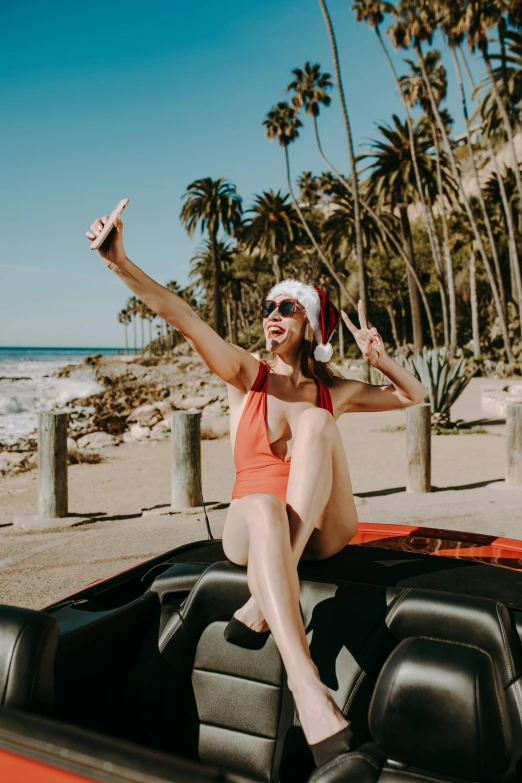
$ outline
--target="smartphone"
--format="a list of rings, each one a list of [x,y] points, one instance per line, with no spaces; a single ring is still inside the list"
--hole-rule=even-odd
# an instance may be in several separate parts
[[[118,203],[110,215],[101,232],[91,243],[90,248],[92,250],[99,249],[114,227],[114,223],[117,216],[122,213],[129,202],[128,197],[118,202]]]

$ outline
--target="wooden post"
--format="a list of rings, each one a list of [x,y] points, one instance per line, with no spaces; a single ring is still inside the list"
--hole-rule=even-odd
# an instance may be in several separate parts
[[[38,417],[38,516],[42,519],[60,518],[68,515],[67,456],[67,423],[68,415],[64,413],[39,412]]]
[[[506,432],[507,458],[507,464],[506,483],[522,487],[522,402],[515,402],[507,405],[507,414],[506,421],[507,425]]]
[[[202,500],[196,468],[201,482],[201,461],[200,428],[201,413],[189,411],[173,411],[171,419],[172,467],[171,476],[171,511],[178,511],[183,509],[202,505]]]
[[[406,409],[407,457],[408,467],[406,491],[411,493],[418,492],[431,492],[431,408],[430,403],[421,403]]]

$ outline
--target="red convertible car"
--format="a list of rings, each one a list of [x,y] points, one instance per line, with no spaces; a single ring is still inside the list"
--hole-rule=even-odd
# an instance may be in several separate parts
[[[246,570],[228,563],[218,540],[194,542],[92,584],[40,611],[0,605],[0,782],[75,783],[82,781],[153,783],[269,781],[284,783],[417,783],[439,781],[522,781],[522,542],[443,530],[362,523],[355,539],[342,552],[326,561],[300,564],[301,602],[312,656],[323,679],[355,730],[354,748],[316,770],[296,716],[278,651],[271,636],[262,650],[243,650],[224,641],[223,628],[248,595]]]

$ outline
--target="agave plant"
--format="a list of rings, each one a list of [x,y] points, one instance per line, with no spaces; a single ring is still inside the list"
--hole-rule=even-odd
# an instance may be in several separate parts
[[[450,416],[452,406],[466,388],[477,369],[470,367],[467,359],[462,357],[454,361],[450,359],[450,353],[444,349],[431,349],[423,348],[422,352],[416,353],[409,357],[398,357],[398,360],[418,378],[428,390],[433,425],[442,427],[450,425],[451,421]]]

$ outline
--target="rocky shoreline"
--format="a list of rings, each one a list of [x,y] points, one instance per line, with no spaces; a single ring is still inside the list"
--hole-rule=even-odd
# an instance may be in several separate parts
[[[102,391],[85,398],[79,398],[58,409],[69,414],[68,451],[70,463],[102,461],[110,447],[146,440],[160,440],[170,437],[170,415],[173,410],[197,409],[202,412],[201,430],[203,438],[210,439],[228,436],[228,403],[226,387],[188,346],[182,345],[168,358],[153,356],[113,355],[109,356],[95,355],[86,357],[82,365],[67,365],[56,376],[74,378],[75,374],[84,373],[86,366],[90,367],[96,380],[104,387]],[[0,444],[0,475],[7,475],[33,469],[37,463],[37,432],[10,445]]]
[[[167,357],[133,355],[87,356],[82,364],[68,365],[58,373],[58,377],[74,378],[75,374],[85,373],[85,366],[90,367],[96,380],[103,386],[103,390],[86,398],[78,398],[59,409],[69,414],[68,440],[68,456],[70,464],[103,461],[120,443],[133,443],[167,439],[170,434],[170,414],[175,410],[201,410],[201,435],[204,440],[229,436],[228,403],[226,385],[210,371],[197,354],[184,344],[179,346]],[[0,476],[23,472],[35,468],[37,464],[37,434],[35,432],[11,445],[0,444]],[[341,368],[348,377],[351,362],[346,361]]]

